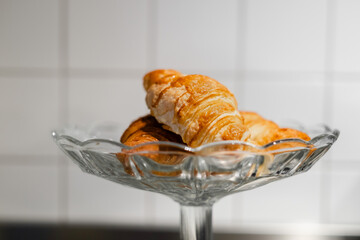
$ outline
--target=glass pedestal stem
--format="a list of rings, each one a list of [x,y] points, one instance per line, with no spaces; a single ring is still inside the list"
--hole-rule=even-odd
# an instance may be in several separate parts
[[[180,237],[181,240],[212,240],[212,206],[207,205],[203,206],[193,206],[181,205],[181,214]]]

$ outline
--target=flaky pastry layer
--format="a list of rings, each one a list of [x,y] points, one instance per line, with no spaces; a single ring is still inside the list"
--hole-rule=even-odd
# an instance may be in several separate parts
[[[237,103],[233,94],[224,86],[217,81],[209,77],[202,75],[184,75],[174,70],[156,70],[145,75],[144,80],[144,87],[147,92],[146,99],[146,103],[152,114],[159,122],[167,126],[167,129],[181,136],[183,141],[191,147],[197,147],[204,144],[217,141],[228,140],[237,140],[246,141],[249,136],[249,132],[245,126],[241,115],[237,109]]]

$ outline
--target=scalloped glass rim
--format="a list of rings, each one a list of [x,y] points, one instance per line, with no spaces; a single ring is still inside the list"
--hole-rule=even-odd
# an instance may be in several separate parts
[[[316,127],[316,131],[321,133],[313,137],[312,137],[310,141],[305,141],[301,139],[296,139],[294,138],[277,140],[262,146],[255,145],[251,143],[233,140],[229,141],[220,141],[206,144],[196,148],[192,148],[186,145],[177,143],[160,141],[156,142],[150,142],[137,145],[132,147],[122,144],[121,142],[103,138],[92,138],[82,141],[67,134],[61,134],[62,130],[54,130],[52,133],[53,139],[57,142],[62,139],[70,142],[81,149],[96,150],[106,153],[113,153],[120,152],[124,149],[133,151],[127,153],[130,154],[152,154],[156,153],[161,154],[166,154],[170,151],[145,151],[143,150],[145,146],[165,146],[172,147],[171,153],[172,152],[178,151],[184,154],[203,156],[211,154],[208,150],[216,147],[237,146],[247,146],[247,149],[254,149],[254,151],[250,151],[253,155],[256,150],[264,151],[275,154],[279,152],[289,151],[307,148],[307,149],[320,148],[333,143],[336,141],[339,135],[339,130],[331,128],[324,124]],[[265,151],[268,149],[277,145],[285,144],[286,143],[298,143],[298,147],[286,148],[278,148],[280,149]],[[108,145],[106,148],[101,143]]]
[[[309,134],[311,138],[309,142],[298,139],[283,139],[261,146],[239,141],[230,141],[216,142],[193,148],[180,144],[168,142],[151,142],[131,147],[110,139],[104,138],[89,137],[91,132],[82,131],[78,128],[66,128],[62,130],[52,132],[52,136],[61,150],[80,167],[82,171],[107,179],[114,182],[144,190],[156,192],[166,195],[178,202],[187,205],[210,205],[225,196],[236,192],[249,190],[283,178],[307,171],[328,151],[339,135],[339,131],[331,129],[324,124],[311,130],[297,127]],[[96,135],[102,135],[100,127]],[[149,149],[160,149],[157,151],[149,151]]]

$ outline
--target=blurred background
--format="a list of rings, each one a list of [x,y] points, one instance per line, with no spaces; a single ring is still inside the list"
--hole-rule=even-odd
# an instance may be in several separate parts
[[[173,68],[188,74],[198,73],[210,76],[225,84],[237,97],[239,109],[255,111],[274,121],[295,120],[306,125],[325,123],[341,131],[340,137],[331,150],[309,172],[255,189],[226,197],[215,204],[213,220],[215,231],[230,232],[260,232],[293,233],[297,231],[351,234],[360,234],[360,158],[358,154],[360,111],[360,1],[354,0],[230,0],[226,1],[204,0],[193,1],[153,0],[0,0],[0,224],[15,223],[92,224],[140,227],[177,228],[179,221],[179,206],[167,197],[122,186],[84,173],[61,153],[51,139],[51,130],[71,124],[88,126],[100,122],[115,122],[125,127],[133,120],[147,113],[141,79],[145,73],[156,68]]]

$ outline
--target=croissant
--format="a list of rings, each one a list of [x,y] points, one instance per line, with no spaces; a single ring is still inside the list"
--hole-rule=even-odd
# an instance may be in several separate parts
[[[179,143],[183,143],[180,136],[173,133],[169,131],[164,129],[161,124],[157,122],[155,118],[150,115],[145,116],[140,118],[131,123],[125,131],[121,137],[120,141],[124,144],[130,146],[135,146],[143,143],[150,142],[163,141],[167,141]]]
[[[273,140],[274,141],[282,139],[296,138],[301,139],[307,141],[309,141],[311,138],[305,133],[295,129],[289,128],[279,128],[276,136]]]
[[[248,142],[254,143],[254,144],[262,146],[273,141],[273,140],[276,135],[279,128],[277,124],[269,120],[267,120],[263,118],[258,114],[254,112],[240,112],[244,119],[244,122],[245,126],[249,129],[250,133],[250,138],[249,136]]]
[[[158,123],[155,118],[150,115],[145,116],[140,118],[131,123],[129,127],[125,131],[121,137],[120,141],[125,145],[130,146],[135,146],[144,143],[150,142],[167,141],[172,142],[179,143],[183,144],[181,137],[169,131],[162,128],[162,124]],[[141,147],[137,147],[136,149],[124,150],[116,155],[120,162],[123,164],[125,172],[131,175],[134,175],[133,171],[130,165],[130,158],[131,154],[139,152],[151,152],[149,153],[143,153],[139,154],[149,158],[161,164],[176,164],[181,161],[181,158],[177,156],[169,154],[160,154],[157,152],[166,150],[164,146],[160,145],[146,145]],[[140,169],[136,169],[140,172]]]
[[[289,138],[296,138],[308,141],[311,139],[307,134],[295,129],[287,128],[281,128],[275,123],[269,120],[265,119],[258,114],[254,112],[240,112],[244,118],[244,122],[245,126],[249,129],[250,133],[250,137],[249,137],[248,141],[258,145],[262,146],[271,142],[278,140]]]
[[[143,84],[146,91],[147,91],[146,100],[147,105],[154,117],[168,129],[181,136],[183,141],[191,147],[197,147],[204,144],[216,141],[229,140],[239,140],[243,141],[247,140],[249,136],[249,132],[244,124],[243,118],[237,109],[237,102],[233,94],[224,86],[212,78],[202,75],[184,75],[177,71],[173,70],[155,70],[145,75]]]

